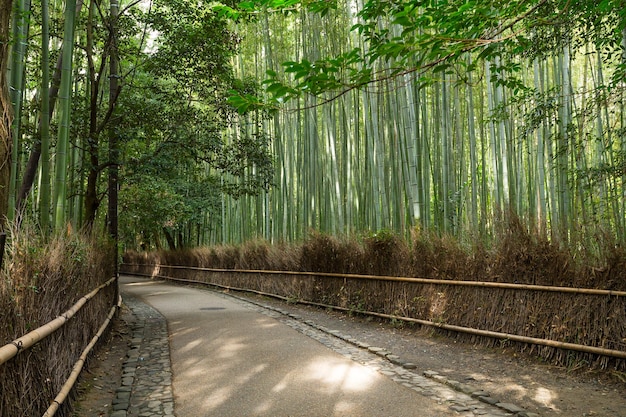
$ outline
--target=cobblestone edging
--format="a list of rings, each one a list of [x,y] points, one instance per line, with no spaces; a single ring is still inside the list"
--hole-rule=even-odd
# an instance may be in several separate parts
[[[287,311],[230,294],[214,292],[218,295],[236,302],[248,308],[278,320],[307,336],[313,338],[334,351],[381,373],[396,382],[420,394],[448,407],[462,417],[503,417],[507,416],[524,417],[541,417],[513,404],[501,402],[486,392],[466,384],[446,378],[435,371],[428,370],[420,372],[415,365],[386,350],[361,342],[345,334],[319,325]],[[132,333],[132,343],[123,367],[122,385],[116,392],[111,417],[174,417],[174,403],[171,384],[171,369],[166,321],[158,311],[131,296],[124,294],[124,302],[133,311]]]
[[[157,311],[150,306],[129,295],[123,294],[123,301],[133,312],[130,324],[132,335],[131,345],[122,368],[122,378],[121,385],[117,390],[113,401],[111,417],[174,417],[174,402],[171,383],[171,369],[167,326],[165,318]]]

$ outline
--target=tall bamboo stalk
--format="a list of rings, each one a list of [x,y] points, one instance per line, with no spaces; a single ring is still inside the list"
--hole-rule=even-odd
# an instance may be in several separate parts
[[[28,43],[30,24],[30,9],[31,5],[30,0],[21,0],[16,3],[13,18],[13,43],[11,65],[11,79],[10,86],[11,100],[13,107],[14,120],[12,128],[13,151],[11,157],[11,176],[9,184],[8,208],[9,218],[12,219],[15,215],[17,179],[19,151],[22,122],[22,105],[24,94],[24,87],[25,81],[24,74],[26,67],[26,54]]]
[[[66,220],[67,190],[67,174],[68,152],[70,137],[70,130],[72,87],[72,70],[76,9],[76,0],[66,0],[63,45],[63,63],[61,75],[61,80],[59,96],[60,109],[59,122],[59,130],[57,142],[55,164],[54,213],[54,225],[56,228],[63,227]]]
[[[49,0],[42,0],[42,26],[41,43],[42,47],[41,56],[41,68],[42,72],[41,87],[41,127],[40,131],[41,143],[41,164],[39,217],[42,230],[47,234],[50,223],[50,203],[51,199],[50,178],[50,100],[49,88],[50,82],[49,57],[49,46],[50,42],[49,25]]]

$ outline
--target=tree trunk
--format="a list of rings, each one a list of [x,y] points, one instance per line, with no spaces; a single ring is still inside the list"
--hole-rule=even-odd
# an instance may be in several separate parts
[[[119,275],[118,252],[119,241],[118,234],[118,204],[119,174],[118,170],[119,160],[119,148],[116,125],[116,119],[113,117],[108,131],[109,135],[109,156],[108,197],[108,206],[109,234],[114,242],[114,249],[113,260],[115,277]],[[117,45],[119,5],[117,0],[110,0],[111,35],[110,72],[109,100],[110,106],[110,114],[112,114],[119,94],[119,81],[118,43]]]
[[[176,243],[174,238],[167,228],[164,227],[163,229],[163,233],[165,237],[168,244],[169,250],[176,250]]]
[[[84,205],[85,207],[85,225],[88,229],[92,228],[100,202],[98,195],[97,184],[98,176],[100,168],[99,151],[99,134],[97,131],[97,122],[100,82],[101,77],[96,72],[93,56],[93,15],[95,11],[95,3],[91,2],[89,8],[89,16],[87,24],[87,37],[86,56],[88,64],[88,75],[90,96],[89,99],[89,130],[86,147],[89,161]],[[100,70],[101,74],[106,60],[106,55],[103,55]]]

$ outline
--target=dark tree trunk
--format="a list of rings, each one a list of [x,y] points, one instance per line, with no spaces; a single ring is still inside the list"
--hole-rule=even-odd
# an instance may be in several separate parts
[[[108,205],[107,209],[109,224],[108,223],[109,233],[114,242],[114,256],[115,274],[118,275],[119,269],[117,259],[117,253],[119,249],[118,216],[118,190],[119,186],[118,181],[119,149],[116,125],[116,119],[113,115],[116,103],[119,93],[119,78],[118,46],[117,42],[118,30],[118,20],[119,10],[117,1],[110,1],[110,38],[111,42],[110,49],[110,63],[109,72],[110,74],[109,97],[111,121],[108,126],[109,152],[108,199]]]
[[[176,250],[176,241],[168,229],[164,227],[163,229],[163,233],[165,236],[165,240],[167,240],[167,246],[169,246],[170,250]]]
[[[174,238],[170,232],[165,228],[163,228],[163,232],[164,234],[170,250],[175,250],[176,248],[176,243]]]

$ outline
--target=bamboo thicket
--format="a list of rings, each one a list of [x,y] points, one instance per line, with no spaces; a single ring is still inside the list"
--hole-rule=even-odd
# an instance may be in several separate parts
[[[481,61],[480,50],[464,54],[463,65],[455,64],[452,69],[428,69],[420,76],[410,74],[345,92],[333,101],[334,93],[313,96],[305,94],[287,103],[264,124],[274,139],[275,181],[263,208],[272,220],[269,239],[278,241],[302,238],[310,229],[334,233],[391,230],[407,235],[416,227],[455,234],[492,233],[499,212],[514,212],[533,227],[565,241],[581,233],[582,224],[611,230],[620,240],[624,238],[624,145],[623,84],[610,81],[623,56],[607,57],[605,45],[570,34],[570,40],[545,54],[531,53],[526,56],[497,55]],[[239,29],[246,34],[237,65],[239,76],[265,79],[267,70],[287,81],[291,76],[279,63],[306,59],[310,64],[321,57],[348,54],[355,47],[367,52],[368,45],[350,27],[359,21],[354,12],[362,6],[358,1],[339,2],[337,10],[322,16],[303,11],[287,15],[270,14]],[[262,236],[257,229],[240,230],[240,240]],[[222,221],[225,227],[234,223],[231,211],[224,210]],[[385,72],[393,63],[377,63],[376,71]],[[381,18],[380,24],[396,31],[397,26]],[[245,212],[255,212],[255,204],[249,204]]]

